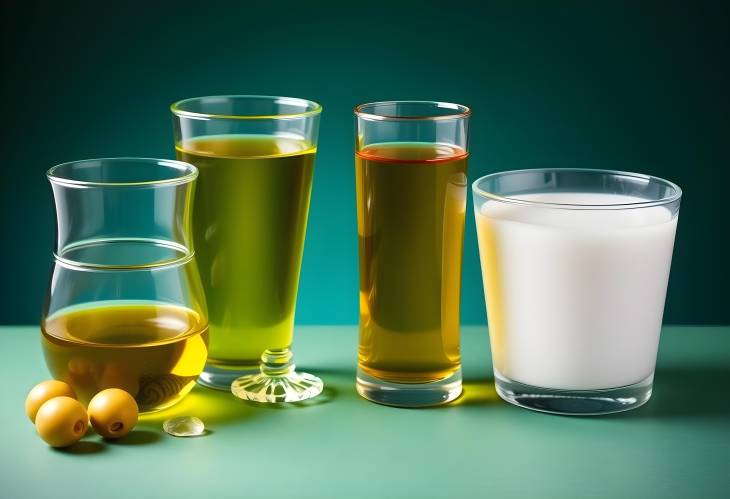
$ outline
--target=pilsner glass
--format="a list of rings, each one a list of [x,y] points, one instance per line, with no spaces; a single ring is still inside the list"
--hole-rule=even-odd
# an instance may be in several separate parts
[[[461,394],[461,373],[459,331],[459,308],[462,252],[466,197],[469,108],[456,104],[420,101],[364,103],[356,108],[356,179],[360,269],[360,335],[357,380],[357,393],[373,402],[398,406],[427,406],[449,402]]]
[[[134,396],[142,412],[159,410],[176,403],[191,390],[205,363],[207,352],[207,321],[204,295],[195,263],[190,226],[192,196],[197,171],[194,166],[179,161],[135,158],[113,158],[70,162],[53,167],[46,173],[52,187],[57,218],[57,237],[54,261],[41,327],[43,352],[49,369],[54,378],[68,382],[84,404],[99,391],[108,388],[121,388]]]
[[[505,401],[530,409],[561,414],[601,414],[633,409],[645,403],[651,395],[655,364],[682,190],[671,182],[647,175],[605,170],[573,169],[538,169],[497,173],[480,178],[473,184],[474,204],[487,308],[496,390]]]
[[[191,98],[173,104],[175,143],[178,159],[194,164],[201,171],[196,192],[193,225],[198,262],[209,307],[210,347],[208,362],[199,381],[205,386],[232,391],[241,398],[262,402],[290,402],[310,398],[322,392],[322,381],[312,375],[295,372],[290,349],[293,338],[294,315],[310,197],[321,106],[314,102],[296,98],[240,95]]]

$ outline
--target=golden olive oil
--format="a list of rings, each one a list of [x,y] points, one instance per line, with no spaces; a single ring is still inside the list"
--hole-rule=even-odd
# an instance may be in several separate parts
[[[400,383],[424,383],[448,378],[458,370],[460,365],[459,336],[459,306],[463,236],[466,199],[467,153],[455,146],[423,143],[385,143],[370,145],[356,154],[356,174],[360,267],[360,333],[359,366],[365,373],[383,380]]]
[[[141,411],[154,411],[173,405],[191,390],[206,361],[208,336],[207,325],[201,316],[188,308],[148,302],[137,303],[111,302],[59,312],[48,317],[41,326],[43,351],[50,371],[54,378],[67,382],[73,387],[80,401],[85,404],[99,391],[108,388],[121,388],[134,396]]]
[[[194,206],[193,226],[196,257],[207,299],[210,329],[210,348],[208,362],[214,366],[246,369],[257,368],[263,350],[288,348],[292,342],[294,314],[312,182],[315,147],[300,139],[276,136],[252,135],[222,135],[196,138],[177,145],[177,159],[196,165],[199,170]]]

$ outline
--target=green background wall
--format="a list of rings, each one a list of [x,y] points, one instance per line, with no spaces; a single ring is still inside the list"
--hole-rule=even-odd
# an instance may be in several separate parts
[[[675,181],[685,190],[664,322],[672,323],[730,323],[727,283],[730,276],[728,191],[730,187],[730,46],[728,2],[378,2],[88,2],[2,2],[2,173],[0,207],[2,282],[1,323],[37,323],[49,270],[54,231],[52,203],[44,171],[55,163],[82,158],[124,155],[173,157],[169,103],[185,97],[227,93],[261,93],[306,97],[323,103],[324,111],[297,313],[298,323],[356,323],[358,294],[352,107],[359,102],[395,99],[434,99],[463,103],[474,107],[469,179],[499,170],[546,166],[606,167],[655,174]],[[462,322],[481,323],[485,316],[473,217],[468,207],[462,299]]]

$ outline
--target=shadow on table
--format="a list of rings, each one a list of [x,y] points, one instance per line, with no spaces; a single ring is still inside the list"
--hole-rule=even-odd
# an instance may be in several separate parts
[[[309,401],[295,404],[297,406],[319,405],[321,403],[328,403],[335,399],[358,398],[355,387],[356,377],[356,370],[353,366],[330,367],[321,368],[317,367],[310,367],[302,366],[302,371],[311,373],[321,378],[324,383],[324,389],[322,394],[316,398]],[[316,401],[321,398],[321,402]]]
[[[314,368],[308,369],[303,366],[302,370],[320,376],[325,384],[325,389],[322,395],[311,401],[287,405],[296,406],[311,404],[317,405],[316,400],[323,396],[323,403],[329,402],[333,397],[342,398],[352,397],[360,399],[356,389],[356,371],[353,367],[331,368]],[[457,399],[448,404],[437,406],[418,408],[416,410],[443,409],[458,406],[474,406],[498,403],[500,400],[496,392],[493,379],[479,379],[473,378],[464,380],[462,384],[463,392]],[[330,390],[330,394],[325,393]]]
[[[86,440],[82,440],[69,447],[61,448],[52,448],[52,450],[59,453],[79,455],[94,454],[104,452],[108,449],[104,444],[99,442]]]
[[[445,408],[467,406],[494,405],[502,402],[496,392],[493,379],[470,379],[462,381],[462,394],[455,400],[448,404],[435,407],[438,408]]]
[[[437,406],[418,408],[416,410],[444,409],[459,406],[467,406],[490,405],[497,403],[501,400],[496,392],[493,379],[479,379],[473,378],[462,381],[463,392],[457,399],[447,404]],[[329,389],[333,390],[338,398],[344,398],[349,397],[360,398],[356,390],[356,370],[351,367],[344,368],[302,369],[321,377],[325,383],[325,392]],[[299,405],[304,403],[292,404]]]
[[[142,416],[139,423],[139,427],[159,428],[164,421],[172,417],[185,416],[194,416],[200,418],[206,425],[212,428],[221,425],[234,424],[256,416],[262,410],[300,409],[329,403],[340,397],[341,393],[348,391],[342,387],[351,380],[354,384],[354,371],[347,370],[309,369],[303,366],[302,371],[309,372],[321,377],[325,384],[323,392],[315,398],[302,402],[279,404],[265,404],[240,400],[227,391],[210,389],[197,384],[190,394],[178,404],[166,410]]]
[[[730,399],[727,392],[730,387],[730,369],[713,366],[697,366],[692,367],[658,368],[655,375],[653,393],[651,398],[646,405],[633,411],[617,414],[613,417],[656,418],[670,418],[674,417],[689,418],[711,418],[726,419],[730,418]]]
[[[189,395],[173,407],[157,412],[141,416],[139,421],[138,428],[150,428],[159,429],[164,421],[172,417],[187,416],[199,417],[206,425],[213,428],[220,425],[233,424],[255,417],[256,413],[254,408],[233,396],[230,392],[210,389],[196,385]]]
[[[672,418],[710,418],[730,420],[730,399],[727,395],[730,385],[730,369],[717,366],[658,368],[654,381],[653,395],[646,405],[635,410],[604,416],[610,418],[642,418],[649,419]],[[443,408],[463,406],[471,406],[505,404],[496,393],[493,379],[468,379],[463,381],[463,394],[450,404],[438,407]]]
[[[112,445],[121,446],[134,446],[151,444],[161,440],[161,435],[158,433],[142,429],[135,429],[123,437],[116,439],[105,439],[104,442]]]

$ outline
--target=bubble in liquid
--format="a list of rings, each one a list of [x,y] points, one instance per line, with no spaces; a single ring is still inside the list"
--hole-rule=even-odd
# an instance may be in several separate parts
[[[203,435],[205,432],[205,427],[203,421],[196,417],[185,416],[181,417],[177,417],[166,420],[163,424],[163,428],[165,432],[173,436],[180,437],[191,437]]]

